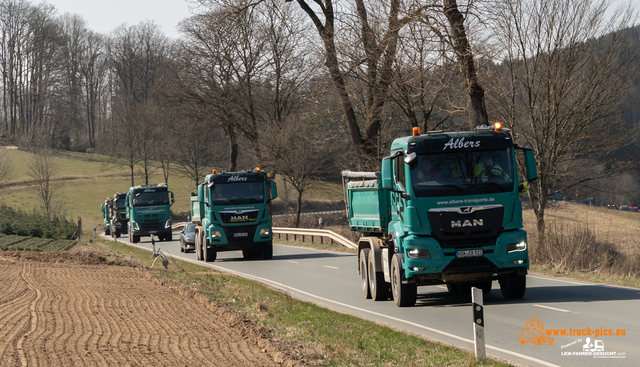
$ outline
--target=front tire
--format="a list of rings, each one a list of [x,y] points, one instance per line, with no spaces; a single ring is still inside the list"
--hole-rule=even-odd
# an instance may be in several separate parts
[[[274,242],[270,241],[265,245],[263,246],[261,251],[261,256],[263,260],[268,260],[272,259],[273,255],[273,243]]]
[[[367,267],[369,255],[371,250],[367,248],[360,249],[359,263],[359,267],[361,278],[361,286],[363,295],[365,299],[372,299],[371,293],[369,288],[369,284],[367,271],[368,267]]]
[[[401,266],[401,260],[400,255],[396,253],[393,255],[391,267],[392,295],[393,293],[394,303],[399,307],[409,307],[414,306],[417,300],[417,283],[411,283],[403,284],[402,282],[404,278],[404,271]]]
[[[520,299],[524,296],[526,289],[526,275],[520,275],[515,273],[511,273],[505,278],[499,280],[501,293],[505,299]]]
[[[207,262],[212,262],[216,260],[217,254],[215,248],[208,246],[210,245],[207,237],[205,236],[203,242],[202,240],[203,247],[204,261]]]

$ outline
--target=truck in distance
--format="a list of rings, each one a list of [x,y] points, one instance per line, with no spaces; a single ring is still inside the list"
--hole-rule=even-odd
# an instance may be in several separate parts
[[[111,233],[111,214],[110,210],[111,202],[111,198],[107,198],[104,203],[101,204],[101,210],[103,218],[103,223],[105,230],[105,235],[110,235]]]
[[[125,205],[126,217],[129,221],[128,234],[130,243],[138,243],[141,236],[149,236],[154,235],[158,237],[160,241],[172,241],[171,205],[175,202],[173,193],[169,191],[166,184],[162,183],[157,185],[150,185],[130,187]]]
[[[398,307],[412,306],[417,302],[417,286],[445,284],[450,292],[465,292],[473,285],[486,292],[490,291],[494,280],[499,282],[502,295],[508,299],[523,298],[526,288],[526,276],[529,265],[527,237],[522,227],[522,206],[520,195],[526,192],[528,182],[538,178],[532,150],[520,148],[515,144],[509,131],[497,124],[479,127],[473,131],[448,133],[439,131],[420,134],[419,128],[414,128],[413,135],[396,139],[392,143],[389,156],[382,159],[381,172],[343,172],[343,177],[350,229],[363,233],[358,243],[358,267],[363,295],[378,301],[392,297]],[[526,179],[519,180],[516,159],[516,149],[523,150]]]
[[[116,192],[110,202],[109,208],[111,220],[110,221],[111,234],[114,238],[118,238],[123,234],[128,234],[128,221],[126,209],[126,202],[127,192]]]
[[[273,254],[272,223],[268,203],[277,197],[277,190],[275,182],[268,179],[264,172],[257,168],[240,172],[227,172],[219,173],[215,170],[210,174],[206,176],[204,182],[198,186],[197,194],[191,197],[191,221],[196,223],[195,236],[195,251],[198,260],[215,261],[218,251],[228,251],[241,250],[245,259],[259,257],[263,259],[271,259]]]

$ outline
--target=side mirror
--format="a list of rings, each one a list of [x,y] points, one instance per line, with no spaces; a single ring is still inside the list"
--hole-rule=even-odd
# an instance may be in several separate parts
[[[538,178],[537,173],[537,169],[533,150],[531,149],[524,149],[525,166],[526,170],[527,180],[529,182],[534,181]]]
[[[199,185],[198,188],[198,195],[197,193],[198,198],[198,202],[204,202],[204,189],[205,185]],[[208,189],[208,185],[206,185],[207,187]]]
[[[389,157],[382,158],[382,189],[387,190],[393,190],[393,185],[392,162],[393,158]]]
[[[170,192],[171,201],[171,205],[173,205],[175,203],[174,194],[173,192]]]
[[[277,198],[277,186],[275,181],[269,181],[270,183],[270,196],[269,200],[273,200]]]

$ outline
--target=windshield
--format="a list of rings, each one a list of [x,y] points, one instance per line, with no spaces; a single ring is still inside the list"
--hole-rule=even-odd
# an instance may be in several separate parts
[[[133,200],[132,204],[137,207],[140,206],[150,206],[165,205],[169,205],[168,193],[166,189],[163,191],[156,191],[156,189],[143,189],[145,190],[134,192],[133,195]]]
[[[195,232],[196,224],[192,222],[188,222],[185,228],[185,233],[191,233]]]
[[[423,197],[457,196],[507,192],[512,191],[514,186],[512,153],[510,148],[501,150],[452,152],[423,155],[419,155],[410,167],[413,189],[416,196]]]
[[[211,200],[213,205],[238,204],[255,204],[264,202],[264,190],[263,181],[256,182],[243,182],[221,183],[216,183],[211,190]]]
[[[125,209],[126,204],[125,197],[121,197],[123,198],[117,198],[115,202],[115,205],[116,209]]]

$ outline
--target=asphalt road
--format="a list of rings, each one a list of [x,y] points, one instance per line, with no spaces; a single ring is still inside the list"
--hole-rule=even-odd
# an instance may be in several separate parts
[[[492,291],[484,295],[485,331],[487,355],[529,366],[636,366],[640,364],[640,316],[640,289],[609,286],[529,274],[527,278],[527,291],[523,300],[507,301],[502,298],[498,283],[494,282]],[[178,240],[169,242],[156,242],[156,248],[171,256],[232,273],[277,287],[302,300],[423,335],[429,338],[473,351],[473,320],[470,296],[450,295],[444,286],[419,287],[416,307],[397,308],[391,300],[378,302],[364,299],[360,287],[356,255],[346,254],[287,246],[275,245],[273,260],[244,260],[240,251],[221,252],[214,263],[197,262],[195,253],[180,253]],[[529,319],[544,321],[544,334],[551,332],[542,345],[535,345],[531,339],[521,341],[520,337]],[[136,246],[151,251],[151,241],[144,236]],[[127,238],[120,238],[122,242],[128,243]],[[180,236],[174,232],[174,240]],[[155,266],[161,266],[157,260]]]

